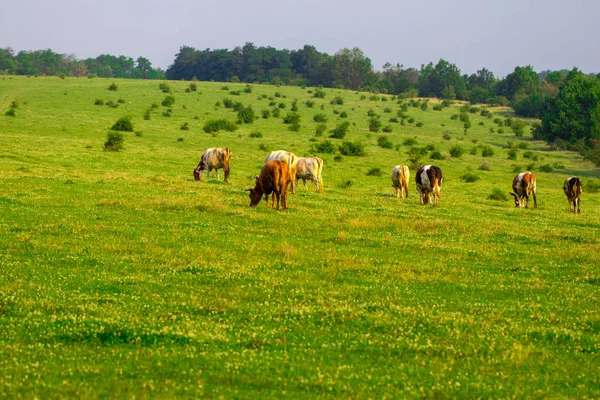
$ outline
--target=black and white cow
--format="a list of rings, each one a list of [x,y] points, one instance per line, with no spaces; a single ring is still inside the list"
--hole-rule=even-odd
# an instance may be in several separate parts
[[[563,190],[568,199],[569,203],[569,208],[570,212],[580,213],[580,200],[582,192],[582,184],[580,179],[576,177],[569,177],[564,183]]]
[[[441,169],[439,167],[431,165],[424,165],[418,169],[415,176],[416,188],[420,196],[420,204],[431,204],[431,197],[433,197],[433,202],[434,206],[438,206],[438,203],[440,195],[440,189],[442,185],[443,178]]]

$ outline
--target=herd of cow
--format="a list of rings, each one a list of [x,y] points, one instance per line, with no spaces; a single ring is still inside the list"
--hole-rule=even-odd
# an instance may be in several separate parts
[[[299,179],[303,180],[305,186],[308,179],[316,185],[317,192],[322,191],[323,184],[322,175],[323,159],[316,157],[308,158],[298,157],[293,153],[282,150],[272,152],[267,156],[259,174],[255,179],[255,187],[249,189],[250,207],[256,206],[264,196],[268,208],[276,206],[278,210],[281,202],[283,209],[287,211],[287,192],[290,185],[292,194],[295,194]],[[420,197],[420,204],[429,204],[438,205],[443,178],[441,168],[431,165],[424,165],[418,169],[415,177],[416,187]],[[215,169],[217,179],[219,179],[219,169],[223,169],[225,174],[224,181],[228,182],[232,152],[229,148],[209,148],[203,152],[200,162],[193,172],[195,180],[199,181],[202,176],[202,171],[207,171],[209,177],[211,171]],[[534,208],[537,208],[536,189],[536,176],[530,172],[523,172],[514,177],[510,194],[514,197],[515,206],[520,208],[528,207],[529,196],[533,196]],[[563,188],[569,202],[569,208],[571,212],[580,213],[580,200],[582,192],[582,185],[580,179],[576,177],[572,177],[565,180]],[[392,169],[391,180],[396,192],[396,196],[400,198],[408,197],[408,187],[410,174],[408,166],[398,165]],[[270,206],[268,195],[272,195]]]

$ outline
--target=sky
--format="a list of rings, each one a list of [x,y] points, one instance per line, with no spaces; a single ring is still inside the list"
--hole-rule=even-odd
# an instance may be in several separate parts
[[[154,67],[169,68],[182,45],[200,49],[231,49],[250,41],[257,46],[270,46],[280,49],[299,49],[307,44],[315,46],[318,51],[333,55],[342,48],[359,47],[379,71],[386,62],[415,68],[442,59],[454,64],[464,73],[470,74],[485,67],[501,78],[512,72],[516,66],[532,65],[536,71],[578,68],[586,73],[600,73],[600,35],[596,29],[600,6],[599,0],[506,0],[502,1],[472,0],[362,0],[173,0],[169,1],[141,0],[21,0],[4,2],[0,9],[0,48],[9,47],[16,51],[49,49],[62,54],[73,54],[78,60],[105,54],[148,58]]]

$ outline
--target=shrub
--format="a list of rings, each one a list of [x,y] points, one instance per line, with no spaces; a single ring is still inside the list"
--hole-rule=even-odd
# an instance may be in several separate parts
[[[186,131],[190,129],[188,122],[184,122],[180,128],[182,130],[186,130]]]
[[[596,181],[588,180],[583,186],[586,192],[589,193],[596,193],[600,191],[600,184],[595,182]]]
[[[382,122],[377,118],[375,117],[371,117],[369,121],[369,131],[372,132],[379,132]]]
[[[170,87],[165,83],[161,83],[159,84],[159,88],[162,92],[166,93],[170,93],[172,92]]]
[[[410,124],[414,123],[415,119],[412,117],[411,117],[407,119],[408,123],[412,123]]]
[[[250,133],[249,137],[252,138],[261,138],[263,137],[262,133],[258,131],[253,131],[255,132]]]
[[[436,111],[441,111],[443,110],[443,106],[441,104],[437,104],[433,106],[432,109]]]
[[[104,100],[102,99],[96,99],[94,103],[94,105],[100,105],[100,106],[104,105]]]
[[[500,134],[503,134],[504,133],[504,129],[503,128],[499,128],[497,132]]]
[[[374,167],[376,168],[371,168],[367,173],[366,175],[369,176],[381,176],[383,173],[379,167]]]
[[[313,120],[316,122],[323,122],[323,123],[328,121],[328,117],[324,114],[323,113],[319,113],[314,115]]]
[[[104,145],[104,151],[119,151],[123,149],[124,138],[122,133],[115,131],[110,131],[107,135],[107,139]]]
[[[305,103],[305,105],[309,108],[313,108],[315,104],[315,102],[311,100],[307,100]]]
[[[451,157],[455,158],[459,158],[466,152],[464,148],[461,146],[457,144],[450,148],[450,153]]]
[[[133,124],[131,120],[131,117],[127,116],[125,116],[116,121],[110,129],[113,131],[120,131],[133,132],[134,128],[133,129]]]
[[[417,144],[417,140],[413,138],[408,138],[403,141],[403,145],[408,146],[413,146]]]
[[[191,83],[189,86],[190,91],[197,91],[197,84],[195,83]]]
[[[528,151],[523,153],[523,158],[527,158],[530,159],[533,157],[533,153],[532,151]]]
[[[290,124],[299,123],[300,121],[300,114],[299,114],[295,112],[289,112],[283,119],[283,123],[286,124]]]
[[[422,127],[423,126],[423,122],[419,121],[420,122],[417,122],[416,126],[418,127]]]
[[[357,141],[352,142],[348,141],[344,141],[339,147],[340,153],[347,156],[365,156],[366,154],[363,144]]]
[[[429,157],[429,158],[435,160],[442,160],[443,158],[442,154],[437,150],[436,150],[432,152],[431,153]]]
[[[9,116],[16,117],[16,113],[14,108],[8,108],[10,109],[6,111],[4,115],[7,116]]]
[[[449,131],[445,131],[443,135],[443,139],[446,140],[451,140],[451,133]]]
[[[288,130],[292,131],[297,132],[300,130],[301,126],[299,123],[300,122],[294,121],[288,128]]]
[[[343,99],[339,96],[335,96],[330,102],[330,104],[335,105],[343,105],[344,103]]]
[[[381,129],[383,130],[381,131],[388,133],[392,132],[393,130],[392,126],[391,125],[387,125]]]
[[[491,165],[489,163],[485,162],[478,167],[479,170],[486,171],[490,171],[491,169]]]
[[[119,106],[118,103],[116,103],[111,100],[110,100],[106,102],[106,105],[111,108],[117,108]]]
[[[321,136],[326,130],[327,129],[327,125],[323,123],[316,125],[316,134],[317,136]]]
[[[282,109],[286,108],[286,104],[282,102],[281,101],[278,105],[278,108]]]
[[[393,122],[398,123],[399,121],[400,120],[396,117],[393,117],[389,119],[389,122]]]
[[[264,110],[262,110],[262,118],[267,119],[271,116],[271,111],[266,109]]]
[[[265,146],[267,145],[263,143],[261,144],[260,144],[258,148],[260,149],[258,150],[265,151],[269,151],[267,146]]]
[[[367,113],[367,116],[372,117],[378,117],[376,113],[373,111],[375,110],[369,109]]]
[[[111,91],[116,91],[118,90],[118,86],[113,82],[110,86],[109,84],[108,90]]]
[[[476,155],[478,152],[478,146],[474,146],[470,149],[469,153],[472,155]]]
[[[460,179],[467,183],[472,183],[477,181],[481,178],[475,174],[471,172],[467,172],[461,176]]]
[[[428,107],[428,101],[424,101],[421,105],[420,107],[422,111],[427,111]]]
[[[273,117],[278,118],[280,115],[280,109],[278,108],[274,108],[271,113]]]
[[[231,132],[232,132],[238,129],[238,125],[231,121],[224,119],[219,119],[215,120],[210,120],[206,122],[202,130],[207,133],[217,132],[221,130],[225,130]]]
[[[252,93],[252,86],[248,84],[247,84],[245,88],[244,87],[243,92],[250,94]]]
[[[234,101],[230,99],[226,98],[224,98],[222,103],[225,108],[233,108],[234,104]]]
[[[292,102],[291,111],[296,112],[298,111],[298,106],[297,104],[298,100],[295,100]]]
[[[525,142],[519,142],[517,146],[520,149],[527,149],[529,147],[529,143]]]
[[[346,111],[342,111],[339,115],[340,118],[346,118],[348,117],[348,113]]]
[[[314,92],[313,97],[318,98],[324,98],[326,96],[326,92],[320,89],[318,89]]]
[[[549,173],[553,171],[554,169],[552,165],[548,164],[543,164],[545,165],[541,165],[538,170],[541,172]]]
[[[116,101],[120,104],[124,104],[125,102],[125,100],[123,99],[119,99]]]
[[[242,108],[238,113],[238,121],[241,123],[249,124],[253,122],[254,122],[255,116],[253,108],[249,104],[249,106]]]
[[[334,108],[333,113],[336,115],[340,114],[340,111],[335,109]]]
[[[390,108],[386,107],[384,110],[384,113],[391,113],[392,110]]]
[[[225,85],[226,86],[222,86],[221,89],[221,90],[228,91],[229,89],[229,87]]]
[[[377,141],[379,146],[383,148],[391,149],[393,148],[393,144],[389,139],[387,136],[379,136]]]
[[[172,96],[167,96],[162,102],[161,104],[164,106],[172,106],[175,102],[175,98]]]
[[[343,158],[342,156],[338,154],[338,156],[337,154],[334,158],[334,161],[339,162],[340,162],[344,159]]]
[[[494,153],[493,149],[489,146],[485,146],[482,149],[482,153],[480,154],[484,157],[491,157],[495,154]]]
[[[336,147],[335,146],[332,142],[328,140],[324,140],[315,147],[316,152],[321,153],[325,153],[330,154],[335,152],[336,151]]]
[[[144,120],[149,120],[151,119],[151,115],[152,111],[151,109],[147,109],[144,114],[143,116]]]
[[[453,114],[450,118],[452,120],[456,120],[460,117],[456,114]]]
[[[330,138],[343,139],[345,136],[349,128],[350,124],[348,121],[344,121],[336,125],[336,128],[332,129],[331,132]]]
[[[503,190],[499,188],[494,188],[491,194],[486,198],[490,200],[503,201],[507,201],[508,197],[505,195]]]

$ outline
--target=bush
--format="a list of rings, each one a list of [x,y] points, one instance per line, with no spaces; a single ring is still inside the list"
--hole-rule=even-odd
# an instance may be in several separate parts
[[[450,148],[450,153],[451,157],[456,158],[460,158],[466,152],[464,148],[461,146],[457,144]]]
[[[234,104],[234,101],[230,99],[226,98],[224,98],[222,103],[225,108],[233,108]]]
[[[274,108],[271,113],[273,117],[278,118],[280,115],[280,109],[278,108]]]
[[[161,104],[164,106],[172,106],[175,102],[175,98],[172,96],[167,96],[162,102]]]
[[[282,109],[286,108],[286,104],[282,102],[281,101],[278,105],[278,108]]]
[[[151,119],[151,115],[152,111],[151,109],[147,109],[144,114],[143,116],[144,120],[149,120]]]
[[[595,182],[596,181],[589,180],[584,184],[586,185],[583,185],[586,192],[589,193],[596,193],[600,191],[600,184]]]
[[[443,135],[443,139],[446,140],[451,140],[451,132],[447,131],[445,131]]]
[[[371,168],[367,173],[366,175],[369,176],[381,176],[383,173],[380,168],[376,167],[375,168]]]
[[[315,102],[311,100],[307,100],[305,103],[305,105],[309,108],[313,108],[315,104]]]
[[[343,158],[342,156],[338,154],[338,156],[337,154],[334,158],[334,161],[339,162],[340,162],[344,159]]]
[[[292,131],[297,132],[300,130],[301,126],[299,123],[300,122],[294,121],[288,128],[288,130]]]
[[[350,124],[348,121],[344,121],[336,125],[336,128],[332,129],[331,132],[330,138],[343,139],[345,136],[349,128]]]
[[[343,99],[339,96],[335,96],[330,102],[330,104],[335,105],[343,105],[344,103]]]
[[[418,127],[422,127],[424,125],[423,122],[419,121],[420,122],[417,122],[416,126]]]
[[[393,129],[391,125],[386,125],[386,126],[382,128],[382,131],[386,133],[390,133],[394,130]]]
[[[481,178],[475,174],[471,172],[467,172],[461,176],[460,179],[467,183],[472,183],[477,181]]]
[[[326,92],[320,89],[318,89],[314,92],[313,97],[318,98],[324,98],[326,96]]]
[[[389,119],[389,122],[393,122],[398,123],[399,121],[400,120],[396,117],[393,117]]]
[[[432,152],[431,153],[429,157],[429,158],[435,160],[442,160],[443,158],[442,154],[437,150],[436,150]]]
[[[346,111],[342,111],[339,115],[340,118],[346,118],[348,117],[348,113]]]
[[[336,149],[335,145],[330,141],[328,140],[324,140],[315,147],[316,152],[321,153],[326,153],[328,154],[335,153]]]
[[[170,93],[172,92],[170,87],[165,83],[160,83],[159,85],[159,89],[164,93]]]
[[[250,133],[249,137],[252,138],[262,138],[263,136],[261,132],[257,131]]]
[[[377,142],[379,146],[383,148],[391,149],[393,148],[393,144],[389,139],[387,136],[379,136]]]
[[[291,108],[291,111],[296,112],[298,111],[298,106],[297,104],[298,100],[293,100]]]
[[[485,162],[478,167],[479,170],[486,171],[490,171],[491,169],[491,165],[489,163]]]
[[[299,123],[300,121],[300,114],[299,114],[295,112],[289,112],[283,119],[283,123],[286,124],[292,124]]]
[[[180,128],[180,130],[186,130],[186,131],[190,129],[188,122],[184,122]]]
[[[517,158],[517,150],[515,149],[511,149],[507,152],[508,156],[508,159],[511,160],[516,160]]]
[[[119,99],[116,101],[120,104],[124,104],[125,102],[125,100],[123,99]]]
[[[101,106],[105,104],[103,99],[96,99],[94,103],[94,105],[99,105]]]
[[[507,201],[508,197],[505,195],[503,190],[499,188],[494,188],[491,194],[486,198],[490,200],[503,201]]]
[[[414,123],[415,119],[412,117],[411,117],[407,119],[408,123],[412,123],[410,124]]]
[[[315,122],[319,122],[323,123],[328,121],[328,117],[324,114],[323,113],[319,113],[314,115],[313,119]]]
[[[327,125],[323,123],[316,125],[316,134],[317,136],[321,136],[326,130],[327,129]]]
[[[206,122],[202,130],[207,133],[217,132],[221,130],[225,130],[231,132],[232,132],[238,129],[238,125],[231,121],[224,119],[219,119],[215,120],[210,120]]]
[[[417,144],[417,140],[413,138],[408,138],[403,141],[403,145],[408,146],[413,146]]]
[[[241,109],[238,113],[238,121],[241,123],[249,124],[254,122],[255,116],[252,106],[248,106],[246,107]]]
[[[480,154],[484,157],[491,157],[495,154],[494,153],[493,149],[489,146],[485,146],[482,149],[482,153]]]
[[[541,165],[538,170],[541,172],[549,173],[553,171],[554,169],[552,165],[548,164],[543,164],[545,165]]]
[[[476,155],[478,152],[478,146],[474,146],[470,149],[469,153],[472,155]]]
[[[375,117],[371,117],[369,121],[369,131],[372,132],[379,132],[380,128],[382,124],[380,120],[379,119]]]
[[[110,129],[113,131],[118,131],[133,132],[134,128],[133,129],[133,124],[131,120],[131,117],[127,116],[125,116],[116,121]]]
[[[264,110],[262,110],[262,118],[267,119],[271,116],[271,111],[266,109]]]
[[[110,131],[107,135],[107,139],[104,145],[104,151],[119,151],[123,149],[124,138],[122,133],[115,131]]]
[[[6,111],[4,115],[6,116],[10,116],[15,117],[16,115],[15,109],[13,108],[8,108],[10,109]]]
[[[363,144],[357,141],[352,142],[344,141],[339,147],[340,153],[347,156],[365,156],[366,154],[365,149]]]
[[[118,90],[118,86],[113,82],[110,86],[109,84],[108,90],[111,91],[116,91]]]
[[[428,101],[424,101],[421,105],[421,107],[420,107],[422,111],[427,111],[428,107]]]
[[[384,109],[384,113],[391,113],[392,110],[388,107],[387,107]]]
[[[191,83],[189,86],[190,91],[197,91],[197,84],[195,83]]]
[[[443,110],[443,106],[441,104],[437,104],[433,106],[432,109],[436,111],[441,111]]]

